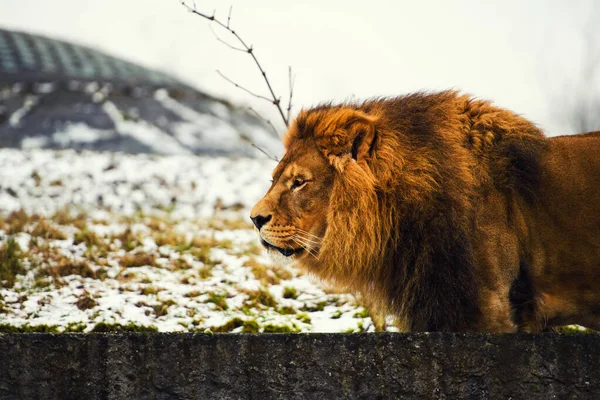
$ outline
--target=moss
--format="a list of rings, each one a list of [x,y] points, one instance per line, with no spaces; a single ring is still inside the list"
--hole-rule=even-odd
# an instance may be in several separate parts
[[[120,324],[116,323],[111,324],[103,322],[100,322],[95,325],[91,332],[128,332],[147,333],[158,332],[158,330],[155,326],[151,325],[147,326],[143,325],[138,325],[132,322],[125,325]]]
[[[311,323],[311,319],[309,315],[306,313],[299,313],[297,314],[296,315],[296,319],[304,323],[310,324]]]
[[[283,291],[283,297],[287,299],[295,299],[299,296],[298,295],[296,288],[292,287],[285,287]]]
[[[233,331],[233,330],[243,326],[244,322],[245,321],[240,318],[236,317],[231,319],[224,324],[220,326],[214,326],[210,328],[209,328],[212,332],[219,333],[229,332]]]
[[[314,312],[319,311],[323,311],[325,307],[328,303],[326,301],[322,301],[315,304],[306,304],[300,309],[303,311]]]
[[[71,322],[64,328],[62,332],[65,333],[80,333],[84,332],[87,327],[86,323],[80,322]]]
[[[362,310],[355,312],[353,316],[355,318],[366,318],[370,317],[369,311],[365,308],[362,308]]]
[[[156,295],[157,293],[165,289],[154,287],[156,286],[148,285],[140,290],[140,294],[145,295]]]
[[[114,239],[118,239],[121,244],[121,247],[127,251],[131,251],[141,245],[141,242],[137,236],[132,233],[131,227],[127,227],[124,232],[119,235],[115,236]]]
[[[300,329],[296,327],[292,327],[285,325],[266,324],[263,328],[263,332],[266,333],[296,333],[300,332]]]
[[[277,310],[278,312],[279,313],[283,315],[291,315],[296,314],[296,310],[292,307],[288,306],[283,306],[285,307],[282,307]]]
[[[255,320],[251,319],[249,320],[245,320],[242,326],[243,326],[242,332],[245,333],[258,333],[260,329],[259,325]]]
[[[57,325],[46,325],[42,324],[38,325],[29,325],[27,324],[19,326],[15,326],[8,324],[0,324],[0,332],[3,333],[59,333],[60,331]]]
[[[22,253],[20,247],[13,237],[10,237],[0,248],[0,280],[6,283],[2,286],[11,287],[14,285],[17,275],[22,274],[25,272],[22,262]]]
[[[89,247],[96,246],[101,248],[105,246],[104,240],[101,238],[94,232],[85,227],[75,233],[73,241],[75,245],[76,244],[84,243]]]
[[[336,310],[331,316],[330,318],[333,319],[339,319],[342,315],[342,314],[341,310]]]
[[[223,311],[227,310],[228,308],[227,301],[226,303],[227,295],[225,294],[220,294],[213,292],[208,292],[208,298],[205,303],[211,303],[215,304],[216,308]]]

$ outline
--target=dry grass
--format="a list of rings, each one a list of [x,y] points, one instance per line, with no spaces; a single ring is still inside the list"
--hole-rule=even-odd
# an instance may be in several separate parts
[[[245,302],[245,306],[260,308],[260,305],[267,307],[277,307],[277,301],[269,291],[265,289],[261,289],[257,290],[244,290],[240,292],[245,294],[249,297]]]
[[[156,266],[156,254],[136,253],[133,254],[127,254],[119,259],[119,263],[122,267],[126,268],[148,266]]]
[[[41,218],[30,232],[31,236],[40,237],[44,239],[61,240],[67,240],[67,235],[59,229],[55,227],[52,223],[44,218]]]
[[[83,293],[78,299],[75,304],[76,305],[78,309],[82,310],[82,311],[90,309],[98,305],[98,304],[90,295],[87,291],[84,291]]]
[[[77,275],[86,278],[97,278],[97,272],[92,268],[87,260],[78,260],[80,261],[73,260],[63,257],[54,265],[48,267],[47,270],[50,276],[55,277],[63,277],[71,275]]]
[[[11,287],[14,285],[17,275],[25,273],[22,262],[22,253],[18,244],[13,238],[9,238],[7,242],[0,247],[0,281],[5,281],[5,284],[1,286]]]

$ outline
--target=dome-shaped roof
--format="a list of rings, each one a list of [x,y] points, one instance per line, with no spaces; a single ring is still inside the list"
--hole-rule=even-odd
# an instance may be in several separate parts
[[[164,73],[158,72],[87,47],[28,33],[0,29],[0,83],[44,82],[49,81],[55,82],[69,80],[104,82],[142,86],[175,87],[186,88],[186,86],[174,78]]]

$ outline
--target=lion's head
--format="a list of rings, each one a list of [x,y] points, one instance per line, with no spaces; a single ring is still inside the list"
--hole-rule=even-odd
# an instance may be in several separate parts
[[[274,170],[271,187],[266,194],[252,209],[251,218],[259,232],[262,244],[270,251],[296,259],[302,259],[308,257],[316,257],[319,252],[327,226],[326,218],[334,176],[334,172],[325,158],[313,143],[298,142],[290,146],[285,156]]]
[[[286,154],[274,170],[272,186],[263,198],[252,209],[251,218],[259,231],[262,244],[268,249],[300,261],[307,266],[314,266],[325,252],[331,252],[332,242],[343,243],[339,240],[330,241],[328,236],[340,218],[336,211],[340,206],[337,202],[345,198],[352,202],[359,201],[364,188],[353,196],[352,190],[340,186],[348,186],[343,182],[353,177],[361,181],[368,168],[367,164],[373,147],[375,136],[375,119],[360,111],[347,108],[340,108],[333,112],[329,109],[304,111],[299,114],[284,139]],[[355,181],[354,185],[361,186],[361,182]],[[340,197],[340,189],[345,193]],[[335,199],[333,206],[331,198]]]

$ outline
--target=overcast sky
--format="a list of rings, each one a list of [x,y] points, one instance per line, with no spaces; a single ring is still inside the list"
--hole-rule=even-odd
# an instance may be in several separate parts
[[[572,133],[562,112],[569,100],[570,82],[577,79],[584,53],[586,30],[600,25],[592,12],[593,0],[500,0],[489,1],[441,0],[437,1],[331,0],[286,1],[282,0],[234,0],[208,1],[196,0],[198,9],[226,19],[229,5],[233,5],[232,26],[253,46],[280,96],[287,96],[287,66],[291,65],[296,75],[295,110],[325,101],[386,95],[396,95],[418,90],[459,89],[511,109],[533,120],[551,135]],[[38,33],[94,47],[120,57],[171,73],[200,89],[240,104],[253,105],[274,120],[278,118],[271,106],[251,97],[220,78],[216,73],[216,69],[256,92],[267,93],[260,76],[248,55],[230,50],[215,39],[207,21],[187,12],[178,0],[0,0],[0,26]],[[224,39],[231,39],[226,32],[215,27],[215,31]]]

